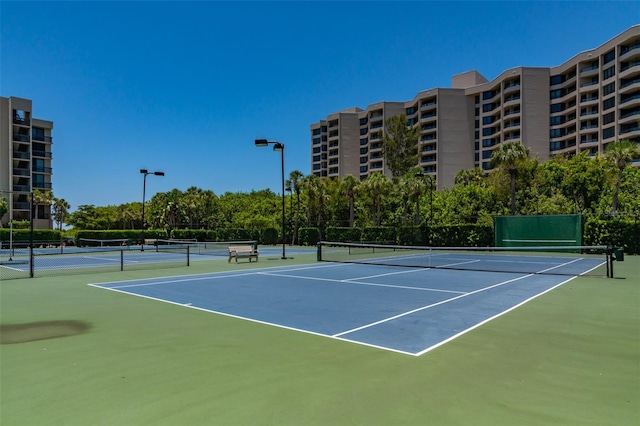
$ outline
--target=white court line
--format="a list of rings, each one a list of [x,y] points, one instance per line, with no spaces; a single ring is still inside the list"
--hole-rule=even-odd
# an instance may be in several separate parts
[[[94,256],[80,256],[84,259],[89,259],[105,261],[114,262],[120,262],[120,259],[106,258]],[[84,265],[80,265],[77,267],[84,267]],[[136,261],[135,263],[140,263]]]
[[[308,330],[287,326],[280,324],[237,315],[219,311],[194,306],[190,303],[181,303],[168,300],[125,291],[110,287],[102,287],[98,285],[88,284],[88,285],[129,295],[131,295],[183,307],[189,308],[237,319],[244,320],[256,323],[304,333],[337,340],[360,344],[366,346],[398,353],[415,356],[414,353],[399,350],[387,347],[361,342],[354,342],[346,339]]]
[[[444,292],[458,294],[466,294],[466,292],[438,289],[420,287],[386,284],[352,281],[356,279],[363,279],[365,278],[342,279],[333,279],[314,277],[309,277],[293,275],[272,273],[259,273],[260,275],[275,276],[298,279],[301,280],[309,280],[331,282],[345,283],[357,285],[361,285],[381,287],[396,288],[423,291]]]
[[[381,320],[333,335],[334,337],[338,337],[347,334],[367,328],[393,320],[405,316],[443,304],[488,290],[497,287],[532,276],[534,274],[530,274],[505,281],[467,293],[462,294],[458,296],[425,306],[400,314]]]
[[[574,260],[560,264],[556,266],[539,271],[536,273],[543,273],[560,267],[568,265],[577,261],[580,261],[584,259],[582,258],[576,258]]]
[[[548,289],[529,298],[505,310],[470,327],[440,342],[417,353],[413,354],[415,356],[420,356],[455,339],[460,336],[477,328],[517,308],[542,295],[572,280],[576,278],[576,276],[573,276],[564,281],[557,284]]]

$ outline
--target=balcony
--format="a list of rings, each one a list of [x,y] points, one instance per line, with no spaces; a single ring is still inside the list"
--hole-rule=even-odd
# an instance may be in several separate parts
[[[589,82],[581,83],[580,85],[580,89],[581,89],[597,85],[600,83],[597,81],[591,81]]]
[[[52,169],[51,167],[33,166],[32,169],[33,172],[43,173],[50,174],[52,173]]]
[[[619,131],[620,129],[619,134],[622,135],[626,135],[629,133],[640,133],[640,125],[638,124],[628,124],[626,125],[621,125]]]
[[[437,104],[436,101],[427,101],[429,102],[425,102],[420,105],[420,109],[422,110],[426,109],[435,108]]]
[[[13,133],[13,141],[29,143],[31,142],[29,135]]]
[[[519,102],[521,98],[519,92],[518,94],[505,97],[504,102],[504,106],[506,107],[513,104],[519,103]]]
[[[13,158],[16,159],[25,159],[27,160],[31,158],[31,156],[29,152],[17,151],[13,151]]]
[[[36,157],[48,158],[52,158],[52,153],[50,152],[33,150],[33,156]]]
[[[34,188],[39,189],[52,189],[52,183],[50,182],[35,182],[33,185]]]
[[[31,173],[29,169],[27,168],[20,168],[14,167],[13,170],[13,175],[16,176],[31,176]]]
[[[29,185],[13,185],[12,190],[15,192],[27,192],[27,193],[31,191],[31,189]]]
[[[38,141],[52,143],[52,138],[51,136],[33,135],[32,138],[34,141]]]
[[[14,210],[30,210],[30,203],[28,202],[14,202],[13,205]]]
[[[619,91],[620,93],[624,93],[631,90],[635,89],[640,88],[640,76],[639,76],[629,80],[622,80],[620,84]]]
[[[637,43],[627,46],[622,46],[619,59],[624,60],[628,59],[637,54],[640,54],[640,42],[635,42]]]
[[[628,96],[621,96],[620,103],[620,105],[630,102],[640,100],[640,93],[635,93]]]
[[[599,66],[597,64],[595,65],[583,68],[580,71],[580,76],[583,77],[590,77],[598,75]]]
[[[26,126],[30,126],[30,119],[17,116],[15,116],[13,120],[13,124]]]
[[[620,121],[633,121],[639,119],[635,117],[640,116],[640,110],[633,110],[633,111],[621,114],[620,119]]]
[[[594,96],[583,95],[580,99],[581,104],[585,104],[597,102],[599,99],[598,95]]]
[[[503,92],[505,95],[509,93],[511,93],[515,91],[518,91],[520,87],[520,83],[518,82],[512,82],[514,83],[509,83],[504,86]]]
[[[591,144],[592,143],[596,143],[598,142],[598,138],[596,136],[595,138],[583,139],[581,139],[581,145]]]
[[[619,78],[623,78],[627,76],[633,72],[638,70],[639,67],[640,69],[640,60],[635,60],[631,62],[622,62],[621,64]]]

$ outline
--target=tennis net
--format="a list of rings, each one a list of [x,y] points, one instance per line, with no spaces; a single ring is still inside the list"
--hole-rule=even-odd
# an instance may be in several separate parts
[[[156,251],[165,251],[173,249],[183,249],[188,246],[191,255],[229,256],[229,245],[250,245],[257,248],[257,240],[214,242],[199,242],[191,240],[159,239],[155,241]]]
[[[125,246],[129,247],[131,244],[131,240],[125,238],[121,239],[100,239],[82,238],[78,238],[78,247],[120,247]]]
[[[321,241],[318,245],[318,260],[323,261],[406,267],[434,268],[476,271],[580,276],[584,275],[601,277],[608,276],[609,257],[607,246],[531,247],[440,247],[347,243]]]

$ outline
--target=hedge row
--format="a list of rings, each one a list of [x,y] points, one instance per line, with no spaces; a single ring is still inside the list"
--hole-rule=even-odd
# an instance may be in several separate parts
[[[339,227],[328,227],[322,236],[319,228],[299,228],[299,245],[315,245],[321,238],[330,241],[353,242],[388,243],[404,245],[457,246],[491,246],[494,240],[492,226],[467,224],[458,225],[427,227],[367,227],[361,228]],[[603,220],[589,217],[583,224],[583,245],[613,245],[624,248],[626,254],[640,254],[640,222],[620,219]],[[183,229],[172,231],[171,238],[181,239],[192,238],[201,241],[223,241],[256,240],[261,244],[271,245],[280,243],[278,229],[268,228],[261,231],[229,228],[213,230],[193,230]],[[75,238],[108,239],[129,239],[136,243],[141,242],[141,230],[110,230],[108,231],[78,231]],[[33,241],[55,243],[61,241],[63,235],[59,230],[41,229],[33,229]],[[24,242],[30,240],[30,229],[13,229],[13,241]],[[165,239],[170,237],[165,230],[147,230],[143,233],[146,239]],[[8,242],[10,237],[8,228],[0,228],[0,241]]]
[[[457,225],[428,227],[424,226],[420,227],[411,226],[398,228],[390,227],[368,227],[360,228],[338,227],[328,227],[325,232],[327,241],[374,243],[381,244],[418,245],[445,246],[461,246],[472,247],[491,246],[493,242],[493,230],[491,226],[468,224],[470,225]],[[300,228],[300,245],[315,245],[320,232],[315,228]]]
[[[583,226],[583,245],[611,245],[623,248],[626,254],[640,254],[640,222],[619,219],[603,220],[591,218],[586,220]]]
[[[37,242],[46,242],[57,243],[59,244],[62,239],[62,234],[59,230],[45,229],[33,229],[33,240]],[[13,241],[22,242],[30,241],[30,229],[17,229],[13,228]],[[11,239],[9,228],[0,228],[0,241],[7,242]]]
[[[278,230],[274,228],[267,228],[261,231],[256,230],[236,229],[230,229],[204,230],[195,230],[185,229],[173,230],[170,235],[164,230],[144,230],[144,239],[166,239],[170,238],[179,239],[195,239],[198,241],[229,241],[256,240],[261,244],[271,245],[278,243]],[[138,230],[120,230],[94,231],[79,231],[75,234],[77,239],[83,238],[94,239],[129,239],[135,244],[139,244],[142,239],[142,231]]]

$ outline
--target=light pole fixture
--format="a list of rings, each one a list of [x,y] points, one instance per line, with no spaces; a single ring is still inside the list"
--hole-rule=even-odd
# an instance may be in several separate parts
[[[286,252],[285,245],[286,247],[285,234],[286,227],[285,204],[285,185],[284,162],[284,153],[285,145],[282,143],[273,141],[269,141],[265,139],[255,139],[255,147],[265,147],[271,144],[274,151],[280,151],[281,155],[281,164],[282,204],[282,259],[286,259]]]
[[[142,230],[141,235],[142,239],[141,244],[141,251],[144,251],[144,244],[145,240],[144,235],[145,225],[145,201],[146,183],[146,179],[147,175],[164,176],[164,172],[158,171],[150,172],[146,169],[140,169],[140,173],[143,174],[143,187],[142,210]]]

